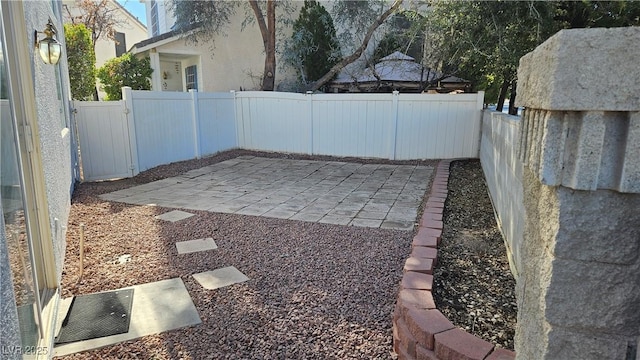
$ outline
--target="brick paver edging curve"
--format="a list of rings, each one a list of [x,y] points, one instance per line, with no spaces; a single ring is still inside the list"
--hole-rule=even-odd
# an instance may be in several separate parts
[[[515,360],[515,352],[496,347],[492,344],[454,326],[436,307],[431,293],[433,280],[432,270],[437,261],[437,248],[443,228],[443,210],[448,191],[449,166],[452,160],[441,160],[438,165],[436,172],[420,223],[418,231],[412,241],[412,253],[405,263],[403,276],[393,316],[393,346],[399,360],[503,360]]]

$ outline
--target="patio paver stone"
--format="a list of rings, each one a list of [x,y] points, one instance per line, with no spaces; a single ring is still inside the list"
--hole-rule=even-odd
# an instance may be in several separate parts
[[[193,278],[206,290],[211,290],[243,282],[249,280],[249,278],[233,266],[223,268],[205,272],[193,274]]]
[[[198,239],[178,242],[177,241],[176,246],[178,254],[183,254],[204,251],[217,249],[217,246],[213,238],[206,238],[202,239]]]
[[[142,205],[153,204],[166,207],[277,218],[313,222],[404,230],[412,231],[420,204],[429,184],[434,168],[430,166],[367,164],[333,161],[300,160],[241,156],[190,171],[182,175],[145,184],[102,195],[102,199]],[[173,211],[156,218],[175,222],[193,215],[182,211]]]
[[[175,222],[194,216],[194,214],[178,210],[174,210],[155,217],[157,219],[166,221]]]

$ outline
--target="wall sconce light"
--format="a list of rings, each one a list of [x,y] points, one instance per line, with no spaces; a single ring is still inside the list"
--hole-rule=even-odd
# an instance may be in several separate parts
[[[58,32],[50,18],[44,31],[40,32],[36,30],[34,32],[34,47],[38,50],[40,55],[42,59],[46,64],[50,64],[54,65],[58,63],[61,55],[62,50],[62,46],[54,37],[56,34]],[[45,34],[46,36],[43,40],[38,40],[38,34]]]
[[[169,78],[169,75],[167,71],[164,71],[163,74],[163,79],[165,79],[165,80]]]

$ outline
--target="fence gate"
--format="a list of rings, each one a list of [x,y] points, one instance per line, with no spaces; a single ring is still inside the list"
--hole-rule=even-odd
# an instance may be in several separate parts
[[[131,147],[135,142],[131,141],[128,120],[124,101],[74,101],[75,114],[78,138],[81,167],[84,181],[90,181],[105,180],[130,177],[134,175],[134,164],[131,153]]]

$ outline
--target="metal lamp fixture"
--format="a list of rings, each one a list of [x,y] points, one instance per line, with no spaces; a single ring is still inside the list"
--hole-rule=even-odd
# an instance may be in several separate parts
[[[57,31],[50,18],[44,31],[40,32],[34,30],[34,37],[35,47],[38,51],[43,61],[47,64],[57,64],[61,56],[62,50],[62,45],[53,37],[56,35]],[[47,35],[44,39],[38,41],[38,35],[39,33]]]

